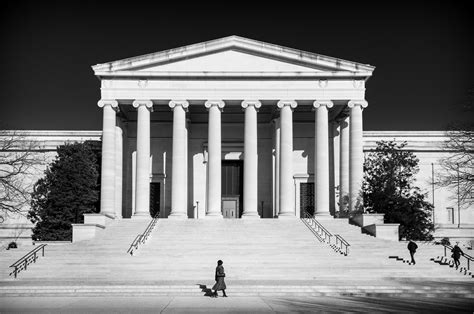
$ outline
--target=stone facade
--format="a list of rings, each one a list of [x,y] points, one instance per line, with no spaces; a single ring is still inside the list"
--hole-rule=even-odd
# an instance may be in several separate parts
[[[359,195],[363,174],[364,153],[373,149],[376,140],[408,140],[408,149],[413,150],[420,160],[419,184],[434,201],[436,223],[440,226],[456,224],[452,211],[448,215],[447,208],[457,208],[448,189],[432,189],[430,183],[432,171],[438,169],[438,158],[447,152],[442,151],[442,142],[446,140],[442,132],[363,132],[363,111],[368,107],[365,98],[365,84],[375,70],[372,66],[343,60],[233,36],[171,50],[92,66],[101,84],[101,99],[98,104],[103,113],[103,131],[80,136],[80,132],[64,131],[62,142],[54,139],[60,132],[43,135],[49,146],[70,140],[80,140],[102,137],[101,214],[117,219],[149,217],[151,202],[161,218],[194,219],[230,217],[235,218],[299,218],[305,201],[312,203],[315,217],[330,217],[340,210],[355,210],[362,204]],[[461,225],[467,227],[474,223],[472,208],[460,208]],[[222,211],[233,199],[239,205],[228,212]],[[31,131],[33,135],[41,136],[41,132]],[[225,169],[223,161],[229,162],[229,167]],[[237,189],[226,188],[237,183]],[[307,183],[314,183],[309,192]]]

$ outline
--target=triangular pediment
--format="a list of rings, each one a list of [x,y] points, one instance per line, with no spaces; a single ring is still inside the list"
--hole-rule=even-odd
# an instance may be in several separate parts
[[[139,71],[177,71],[203,72],[207,71],[212,72],[291,72],[316,71],[321,71],[325,69],[309,68],[309,67],[282,61],[254,55],[244,52],[233,50],[227,50],[205,55],[157,65],[136,69]]]
[[[246,73],[280,73],[284,74],[293,73],[351,73],[356,75],[369,77],[374,69],[372,66],[330,57],[266,43],[236,36],[232,36],[174,49],[92,66],[96,76],[145,75],[161,75],[183,73],[221,73],[225,74]]]

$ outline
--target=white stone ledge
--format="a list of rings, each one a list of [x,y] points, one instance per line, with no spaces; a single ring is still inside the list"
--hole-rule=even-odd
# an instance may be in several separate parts
[[[107,214],[93,213],[88,213],[83,215],[84,217],[84,224],[97,224],[105,226],[109,225],[109,224],[115,220],[115,217],[111,215]]]
[[[361,214],[357,215],[350,219],[352,220],[350,221],[361,227],[363,227],[374,224],[384,224],[384,214],[375,213],[373,214],[365,213],[367,214]]]
[[[399,224],[373,224],[363,227],[363,229],[368,233],[378,238],[386,240],[395,241],[399,241]]]
[[[73,232],[72,241],[73,243],[86,240],[90,240],[93,239],[102,234],[105,229],[105,225],[95,224],[72,224],[72,228]]]

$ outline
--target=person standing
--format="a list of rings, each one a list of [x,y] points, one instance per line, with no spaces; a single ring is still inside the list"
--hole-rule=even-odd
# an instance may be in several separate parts
[[[460,261],[459,260],[461,255],[464,255],[463,251],[459,248],[458,243],[460,242],[456,242],[456,244],[451,251],[452,253],[452,258],[453,258],[456,269],[458,269],[459,265],[460,265]]]
[[[222,260],[217,261],[217,265],[215,273],[215,280],[216,282],[212,288],[214,291],[213,297],[217,298],[218,296],[217,291],[222,290],[223,292],[223,297],[227,297],[225,290],[226,289],[226,285],[224,280],[225,274]]]
[[[416,264],[414,257],[415,252],[418,247],[416,243],[411,240],[410,240],[407,247],[410,253],[411,259],[411,264]]]

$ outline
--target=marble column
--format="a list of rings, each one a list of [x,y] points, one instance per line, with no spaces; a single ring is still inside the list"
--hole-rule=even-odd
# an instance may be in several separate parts
[[[138,110],[137,125],[137,139],[136,162],[136,184],[135,201],[136,203],[134,216],[150,217],[149,209],[150,203],[150,113],[153,109],[153,103],[149,100],[134,100],[133,105]]]
[[[340,122],[340,160],[339,183],[339,212],[343,213],[347,212],[349,205],[349,140],[350,136],[349,129],[350,118],[345,116]]]
[[[186,207],[186,217],[189,213],[187,212],[189,204],[188,203],[188,174],[189,176],[188,169],[189,171],[188,162],[189,164],[188,153],[189,133],[189,126],[190,120],[186,118],[185,129],[184,153],[184,157],[185,163],[184,161],[185,169],[185,173],[184,175],[186,184],[183,188],[183,195],[184,203]]]
[[[329,209],[329,160],[329,146],[328,139],[329,141],[328,126],[328,109],[333,107],[333,102],[326,100],[322,101],[315,101],[313,105],[315,109],[315,150],[314,167],[315,171],[314,178],[315,183],[314,186],[315,205],[314,216],[330,216]]]
[[[257,124],[257,110],[261,107],[261,103],[259,101],[251,100],[246,100],[241,104],[245,111],[244,138],[244,152],[243,195],[243,213],[242,218],[259,218],[258,211],[258,147]]]
[[[221,111],[225,104],[222,100],[211,100],[206,102],[205,105],[209,112],[208,133],[208,196],[206,217],[211,218],[222,218],[221,197],[221,169],[222,165],[221,156]]]
[[[278,118],[276,119],[275,120],[275,180],[274,178],[275,184],[275,200],[274,217],[277,217],[279,213],[280,203],[280,192],[279,194],[280,188],[280,147],[281,141],[280,134],[281,136],[280,129],[280,119]]]
[[[363,209],[363,202],[361,192],[363,177],[363,164],[364,160],[363,149],[363,131],[362,110],[367,107],[367,102],[364,100],[355,100],[353,101],[349,101],[348,106],[350,109],[350,121],[349,130],[350,134],[349,143],[349,169],[350,173],[349,178],[349,186],[350,200],[349,207],[351,212]]]
[[[297,105],[296,101],[290,100],[281,100],[276,104],[280,110],[280,192],[280,206],[279,217],[283,218],[286,217],[295,217],[294,191],[293,164],[293,121],[292,114],[293,110]]]
[[[102,145],[101,176],[101,190],[100,209],[100,213],[105,215],[115,216],[115,152],[115,140],[116,112],[118,109],[118,102],[114,100],[100,100],[97,105],[103,109],[103,122]]]
[[[185,197],[187,182],[186,171],[187,167],[186,152],[187,148],[186,133],[186,114],[185,112],[189,105],[188,101],[180,100],[178,101],[170,101],[169,105],[173,110],[173,128],[172,151],[172,181],[171,188],[172,192],[171,201],[171,212],[168,218],[187,218],[187,211],[186,202],[187,198]]]
[[[122,129],[117,125],[115,128],[115,217],[121,219],[122,217],[122,178],[123,174],[122,170],[123,160],[123,133]]]

